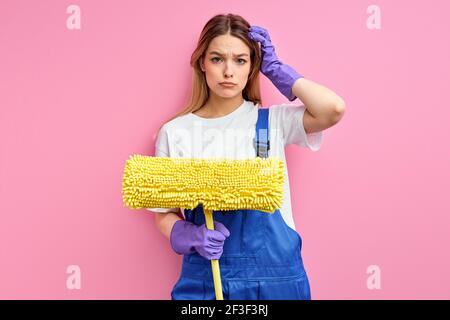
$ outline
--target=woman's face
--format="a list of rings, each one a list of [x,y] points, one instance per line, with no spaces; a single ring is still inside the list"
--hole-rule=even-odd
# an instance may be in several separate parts
[[[240,95],[247,83],[251,65],[250,56],[250,49],[241,39],[228,35],[222,35],[216,37],[211,41],[205,54],[202,69],[205,73],[207,83],[209,88],[217,95],[226,98],[232,97],[238,94]],[[231,82],[235,84],[231,86],[220,85],[223,82]]]

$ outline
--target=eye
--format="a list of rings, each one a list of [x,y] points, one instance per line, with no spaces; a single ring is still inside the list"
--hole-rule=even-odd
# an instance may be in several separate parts
[[[215,59],[223,60],[222,59],[218,57],[214,57],[210,59],[210,61],[215,62],[217,61]],[[243,61],[238,64],[245,64],[247,61],[244,59],[238,59],[238,61]]]

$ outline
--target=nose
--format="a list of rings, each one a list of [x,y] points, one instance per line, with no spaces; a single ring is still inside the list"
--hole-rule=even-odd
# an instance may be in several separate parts
[[[225,65],[224,77],[229,78],[233,77],[234,72],[232,66],[232,62],[228,61],[227,62]]]

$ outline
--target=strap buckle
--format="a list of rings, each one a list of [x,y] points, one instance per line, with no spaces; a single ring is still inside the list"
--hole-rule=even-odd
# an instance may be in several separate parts
[[[266,143],[259,141],[257,146],[256,139],[255,137],[253,140],[253,146],[255,147],[257,154],[257,156],[267,158],[268,156],[268,152],[270,149],[270,142],[268,139]]]

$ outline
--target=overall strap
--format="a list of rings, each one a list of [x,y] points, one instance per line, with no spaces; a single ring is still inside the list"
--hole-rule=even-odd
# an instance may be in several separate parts
[[[268,152],[270,149],[270,143],[268,135],[269,113],[269,108],[258,108],[258,117],[256,125],[256,132],[255,137],[253,140],[253,144],[255,148],[257,157],[268,158]],[[194,221],[195,211],[199,210],[203,211],[202,204],[199,204],[196,209],[188,210],[185,209],[186,220],[192,222]]]
[[[256,125],[256,131],[254,141],[254,145],[256,152],[257,157],[268,158],[268,152],[270,149],[270,143],[268,135],[268,128],[269,108],[258,108],[258,117]]]

